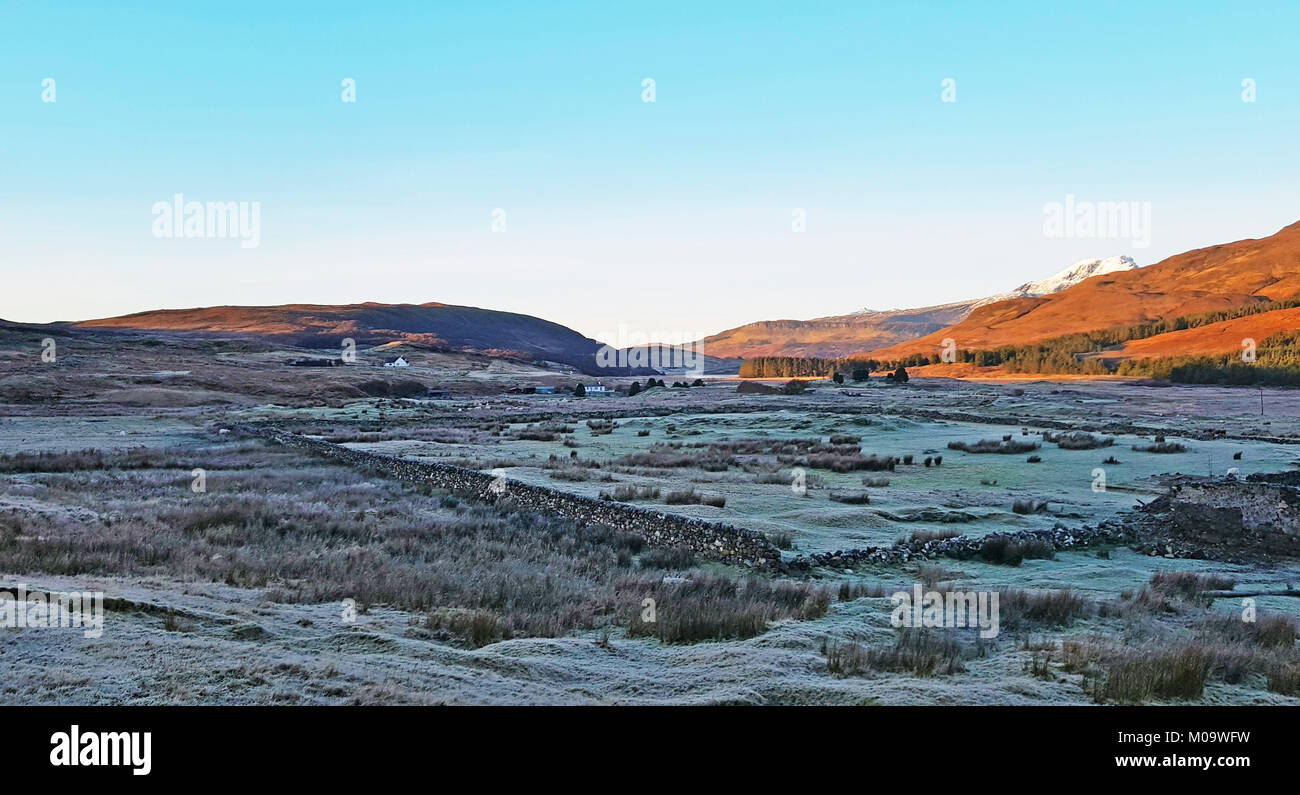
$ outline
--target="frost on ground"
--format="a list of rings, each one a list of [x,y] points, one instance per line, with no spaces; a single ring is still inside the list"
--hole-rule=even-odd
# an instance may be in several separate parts
[[[737,395],[729,381],[692,389],[654,389],[633,398],[486,397],[434,402],[374,398],[294,407],[243,402],[141,409],[123,404],[19,405],[0,424],[0,587],[104,592],[111,601],[100,639],[67,629],[0,628],[0,703],[123,704],[173,703],[794,704],[1300,703],[1295,623],[1300,566],[1293,558],[1195,560],[1146,554],[1119,545],[1008,559],[925,560],[773,576],[703,561],[609,527],[581,526],[386,478],[220,430],[236,423],[265,423],[361,450],[501,472],[507,478],[765,531],[789,556],[955,533],[979,537],[1019,529],[1075,528],[1131,515],[1134,506],[1159,500],[1169,487],[1221,490],[1228,467],[1240,477],[1291,470],[1300,453],[1300,398],[1270,394],[1268,416],[1243,391],[1100,384],[990,386],[919,380],[902,387],[820,385],[807,396]],[[968,629],[899,630],[890,625],[892,592],[925,589],[999,592],[1003,602],[1003,631],[991,641]],[[1053,441],[1071,430],[1114,440],[1098,447]],[[1009,439],[1035,455],[977,453]],[[1250,514],[1252,532],[1269,532],[1268,512]],[[1247,597],[1258,616],[1243,623]]]

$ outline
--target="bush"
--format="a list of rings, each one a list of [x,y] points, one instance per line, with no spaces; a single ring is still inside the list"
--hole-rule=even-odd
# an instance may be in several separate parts
[[[777,548],[783,550],[789,550],[793,548],[793,537],[791,533],[787,531],[769,531],[764,534],[769,541]]]
[[[984,538],[976,555],[989,563],[1014,566],[1020,566],[1025,559],[1054,559],[1055,547],[1051,544],[1040,540],[1016,541],[1005,535],[991,535]]]
[[[1191,601],[1202,601],[1206,591],[1230,590],[1235,587],[1236,581],[1230,578],[1217,575],[1200,575],[1193,572],[1156,572],[1150,580],[1148,585],[1158,592]]]
[[[1186,700],[1201,698],[1210,669],[1210,659],[1202,649],[1189,646],[1172,651],[1147,650],[1130,652],[1109,666],[1104,683],[1095,690],[1094,697],[1100,704],[1108,701],[1126,704],[1139,704],[1153,699]]]
[[[1045,627],[1065,627],[1078,618],[1090,616],[1093,611],[1094,604],[1072,590],[1060,590],[1033,592],[1018,590],[1008,590],[999,592],[999,615],[1001,627],[1010,630]]]
[[[660,496],[660,489],[656,487],[625,485],[619,485],[611,491],[604,491],[600,492],[600,498],[604,500],[626,502],[636,500],[655,499]]]
[[[1086,432],[1079,431],[1059,435],[1048,432],[1043,432],[1043,441],[1057,444],[1060,449],[1081,450],[1087,450],[1111,446],[1114,442],[1114,438],[1104,437],[1095,437]]]
[[[911,533],[907,539],[906,543],[915,545],[955,538],[961,535],[958,531],[952,530],[918,530]]]
[[[701,641],[748,638],[764,633],[770,621],[789,619],[809,620],[825,616],[831,600],[830,592],[804,583],[760,580],[756,578],[737,582],[728,578],[697,575],[685,580],[665,581],[661,578],[649,578],[643,576],[624,578],[618,585],[622,607],[622,621],[630,637],[654,637],[666,643],[688,643]],[[648,597],[655,600],[655,621],[644,621],[642,614],[642,600]]]
[[[1165,454],[1186,452],[1187,448],[1181,443],[1160,441],[1147,445],[1132,445],[1133,451]]]
[[[1020,454],[1034,450],[1039,449],[1040,444],[1035,442],[1024,442],[1015,440],[1005,439],[1003,440],[984,440],[974,443],[959,441],[949,442],[946,446],[950,449],[971,453]]]
[[[683,491],[669,492],[664,499],[666,504],[673,505],[702,504],[719,508],[725,507],[726,499],[721,495],[707,495],[697,492],[693,488]]]
[[[852,493],[842,493],[830,492],[829,499],[840,503],[856,505],[869,504],[870,500],[868,494],[864,492]]]
[[[905,627],[900,629],[892,646],[884,648],[868,647],[854,642],[824,641],[822,651],[827,658],[828,671],[837,676],[857,676],[874,671],[910,673],[918,677],[953,674],[966,670],[961,662],[961,649],[959,644],[946,634],[931,629]]]
[[[1013,503],[1012,509],[1014,513],[1024,515],[1048,511],[1049,504],[1044,501],[1040,501],[1036,502],[1031,499],[1025,500],[1019,499],[1015,499]]]

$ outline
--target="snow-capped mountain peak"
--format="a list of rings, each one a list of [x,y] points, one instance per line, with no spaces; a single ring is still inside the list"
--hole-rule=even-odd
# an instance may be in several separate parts
[[[1059,292],[1094,276],[1119,271],[1131,270],[1138,267],[1133,258],[1123,255],[1111,256],[1111,257],[1082,260],[1046,279],[1026,283],[1013,290],[1013,294],[1025,296],[1039,296]]]
[[[1063,291],[1089,278],[1108,273],[1131,270],[1138,267],[1133,258],[1126,255],[1116,255],[1111,257],[1087,259],[1081,260],[1048,278],[1023,284],[1011,291],[988,297],[975,303],[975,307],[1014,298],[1043,296]]]

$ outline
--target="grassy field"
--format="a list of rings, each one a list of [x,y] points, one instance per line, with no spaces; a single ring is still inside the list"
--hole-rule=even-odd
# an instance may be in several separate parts
[[[360,450],[468,466],[515,480],[760,530],[791,556],[843,548],[889,545],[909,537],[982,536],[1020,529],[1078,528],[1121,517],[1163,493],[1172,474],[1286,472],[1299,453],[1296,420],[1250,413],[1250,397],[1231,390],[1162,389],[1113,383],[1007,386],[917,381],[904,387],[835,388],[821,383],[807,396],[736,396],[733,383],[584,400],[502,394],[518,371],[493,382],[490,367],[475,368],[476,392],[448,401],[362,399],[261,402],[236,380],[221,386],[241,398],[147,407],[121,402],[122,364],[72,359],[67,377],[92,386],[73,402],[33,403],[28,392],[10,394],[0,426],[0,584],[51,590],[102,590],[111,601],[102,638],[46,629],[0,629],[0,703],[745,703],[784,704],[1300,703],[1296,626],[1300,600],[1283,595],[1253,597],[1256,621],[1242,621],[1243,600],[1221,592],[1272,592],[1300,579],[1296,560],[1231,562],[1151,557],[1122,546],[1060,550],[1005,563],[941,558],[779,574],[702,562],[685,550],[661,548],[617,527],[578,524],[498,502],[477,502],[223,431],[238,424],[270,424]],[[919,584],[928,591],[997,594],[1001,633],[988,639],[972,628],[893,627],[891,595]],[[152,373],[183,372],[192,347],[166,354],[132,353]],[[219,364],[253,380],[257,365],[237,359]],[[316,374],[276,372],[276,391]],[[1178,452],[1143,452],[1160,437]],[[1105,470],[1106,490],[1094,490],[1097,467]],[[1281,392],[1268,398],[1280,407],[1296,400]]]

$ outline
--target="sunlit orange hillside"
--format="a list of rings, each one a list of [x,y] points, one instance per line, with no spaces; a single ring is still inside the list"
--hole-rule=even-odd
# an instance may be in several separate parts
[[[1251,303],[1288,299],[1300,294],[1300,223],[1295,223],[1267,238],[1246,240],[1189,251],[1144,268],[1094,277],[1059,293],[1040,297],[1013,299],[979,307],[964,320],[923,337],[870,352],[871,357],[887,360],[918,353],[939,353],[946,338],[952,338],[961,349],[973,350],[1032,343],[1058,336],[1243,306]],[[1296,310],[1279,310],[1131,343],[1121,356],[1155,356],[1239,351],[1242,337],[1264,338],[1277,331],[1298,328]]]

